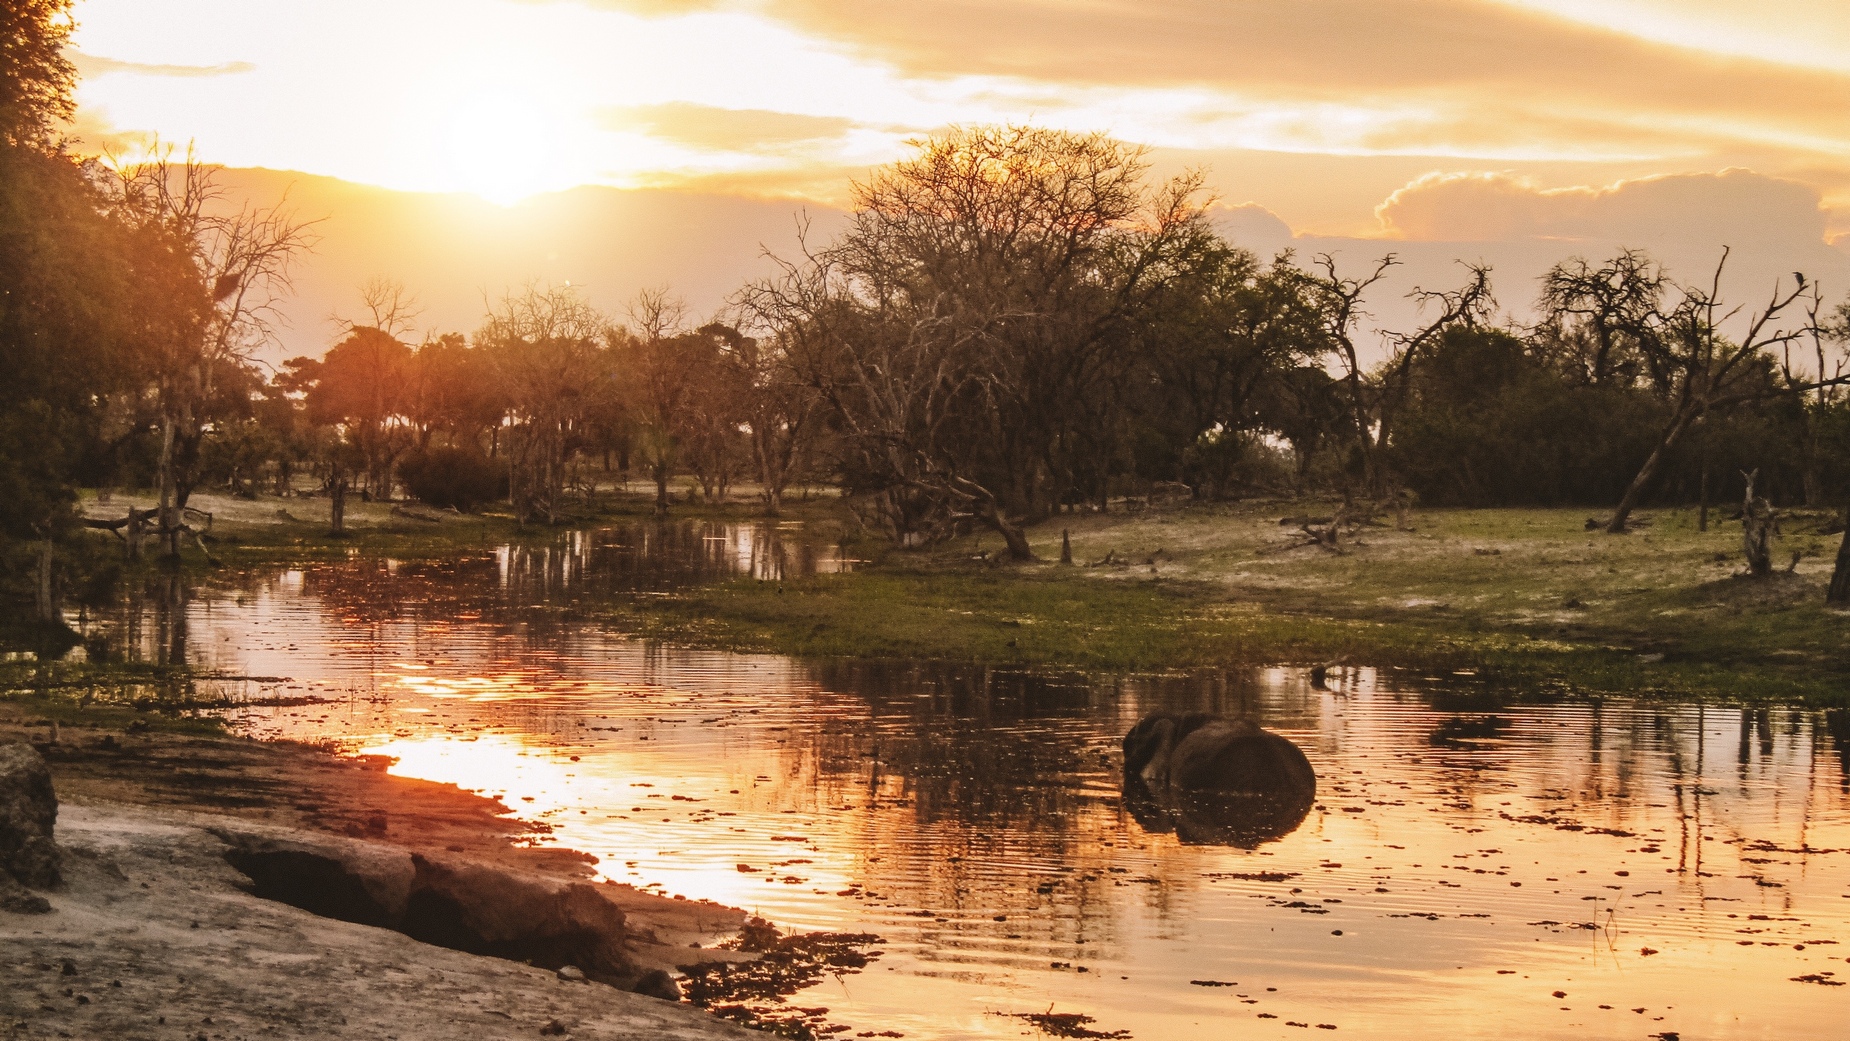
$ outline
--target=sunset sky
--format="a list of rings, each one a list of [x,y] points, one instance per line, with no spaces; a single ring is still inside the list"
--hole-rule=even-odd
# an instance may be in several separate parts
[[[90,146],[129,147],[152,132],[226,166],[293,170],[409,192],[467,192],[500,205],[581,185],[668,188],[714,195],[842,204],[849,178],[902,154],[907,139],[956,122],[1019,121],[1111,133],[1149,146],[1161,172],[1201,165],[1224,204],[1246,204],[1283,235],[1440,242],[1617,241],[1717,223],[1729,236],[1850,250],[1850,4],[1835,0],[718,0],[81,0],[74,46],[83,77],[78,135]]]

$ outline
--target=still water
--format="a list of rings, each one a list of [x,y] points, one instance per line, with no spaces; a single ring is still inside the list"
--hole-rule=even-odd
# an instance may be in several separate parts
[[[886,953],[863,973],[830,979],[795,998],[851,1029],[937,1039],[1037,1036],[1025,1013],[1082,1013],[1094,1035],[1160,1039],[1296,1037],[1321,1030],[1365,1038],[1845,1038],[1850,1030],[1850,727],[1850,720],[1813,711],[1618,699],[1542,699],[1461,678],[1350,668],[1317,685],[1302,670],[1278,668],[1168,676],[1100,677],[916,662],[814,662],[677,649],[635,641],[579,620],[575,608],[600,596],[660,592],[723,575],[848,571],[853,563],[777,528],[684,525],[574,533],[550,547],[499,550],[431,564],[365,558],[229,578],[134,600],[95,630],[115,654],[184,659],[223,677],[221,691],[256,702],[230,712],[243,731],[396,756],[395,772],[485,791],[551,831],[546,840],[595,854],[609,879],[747,908],[785,927],[879,933]],[[1294,833],[1250,849],[1185,843],[1141,826],[1120,799],[1117,740],[1143,713],[1160,710],[1246,714],[1302,746],[1320,778],[1316,807]]]

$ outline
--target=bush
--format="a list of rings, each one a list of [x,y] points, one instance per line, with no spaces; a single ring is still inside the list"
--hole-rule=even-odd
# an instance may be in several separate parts
[[[508,481],[506,470],[478,450],[464,447],[446,446],[408,453],[398,464],[398,476],[413,497],[431,506],[466,510],[507,495]]]

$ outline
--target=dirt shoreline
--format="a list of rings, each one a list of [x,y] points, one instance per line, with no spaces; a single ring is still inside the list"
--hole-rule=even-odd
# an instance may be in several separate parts
[[[226,860],[227,836],[250,831],[327,846],[355,840],[572,884],[594,880],[593,857],[534,843],[543,830],[510,817],[502,803],[446,785],[391,776],[380,761],[346,759],[312,747],[215,735],[65,724],[54,733],[16,704],[0,701],[0,742],[27,741],[44,752],[61,805],[57,839],[66,852],[65,886],[48,895],[55,911],[43,916],[0,914],[0,1037],[203,1038],[364,1036],[420,1041],[459,1037],[700,1038],[759,1037],[689,1006],[595,984],[563,980],[550,969],[423,944],[398,932],[326,918],[251,894],[250,881]],[[603,882],[597,890],[622,912],[630,955],[643,970],[737,954],[689,950],[739,930],[745,914],[710,902],[677,900]]]

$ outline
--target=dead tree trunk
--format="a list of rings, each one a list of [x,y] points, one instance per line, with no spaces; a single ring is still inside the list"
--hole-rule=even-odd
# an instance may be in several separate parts
[[[1009,556],[1016,561],[1033,561],[1037,559],[1022,528],[1007,518],[996,504],[988,503],[978,510],[987,525],[995,530],[1003,537]]]
[[[1630,513],[1635,509],[1666,455],[1675,447],[1696,416],[1686,410],[1680,413],[1632,480],[1605,529],[1608,534],[1621,534],[1626,532]]]
[[[1774,527],[1774,511],[1769,501],[1754,496],[1754,485],[1758,470],[1743,473],[1746,483],[1743,513],[1743,544],[1750,575],[1757,578],[1769,576],[1772,570],[1770,542]]]

